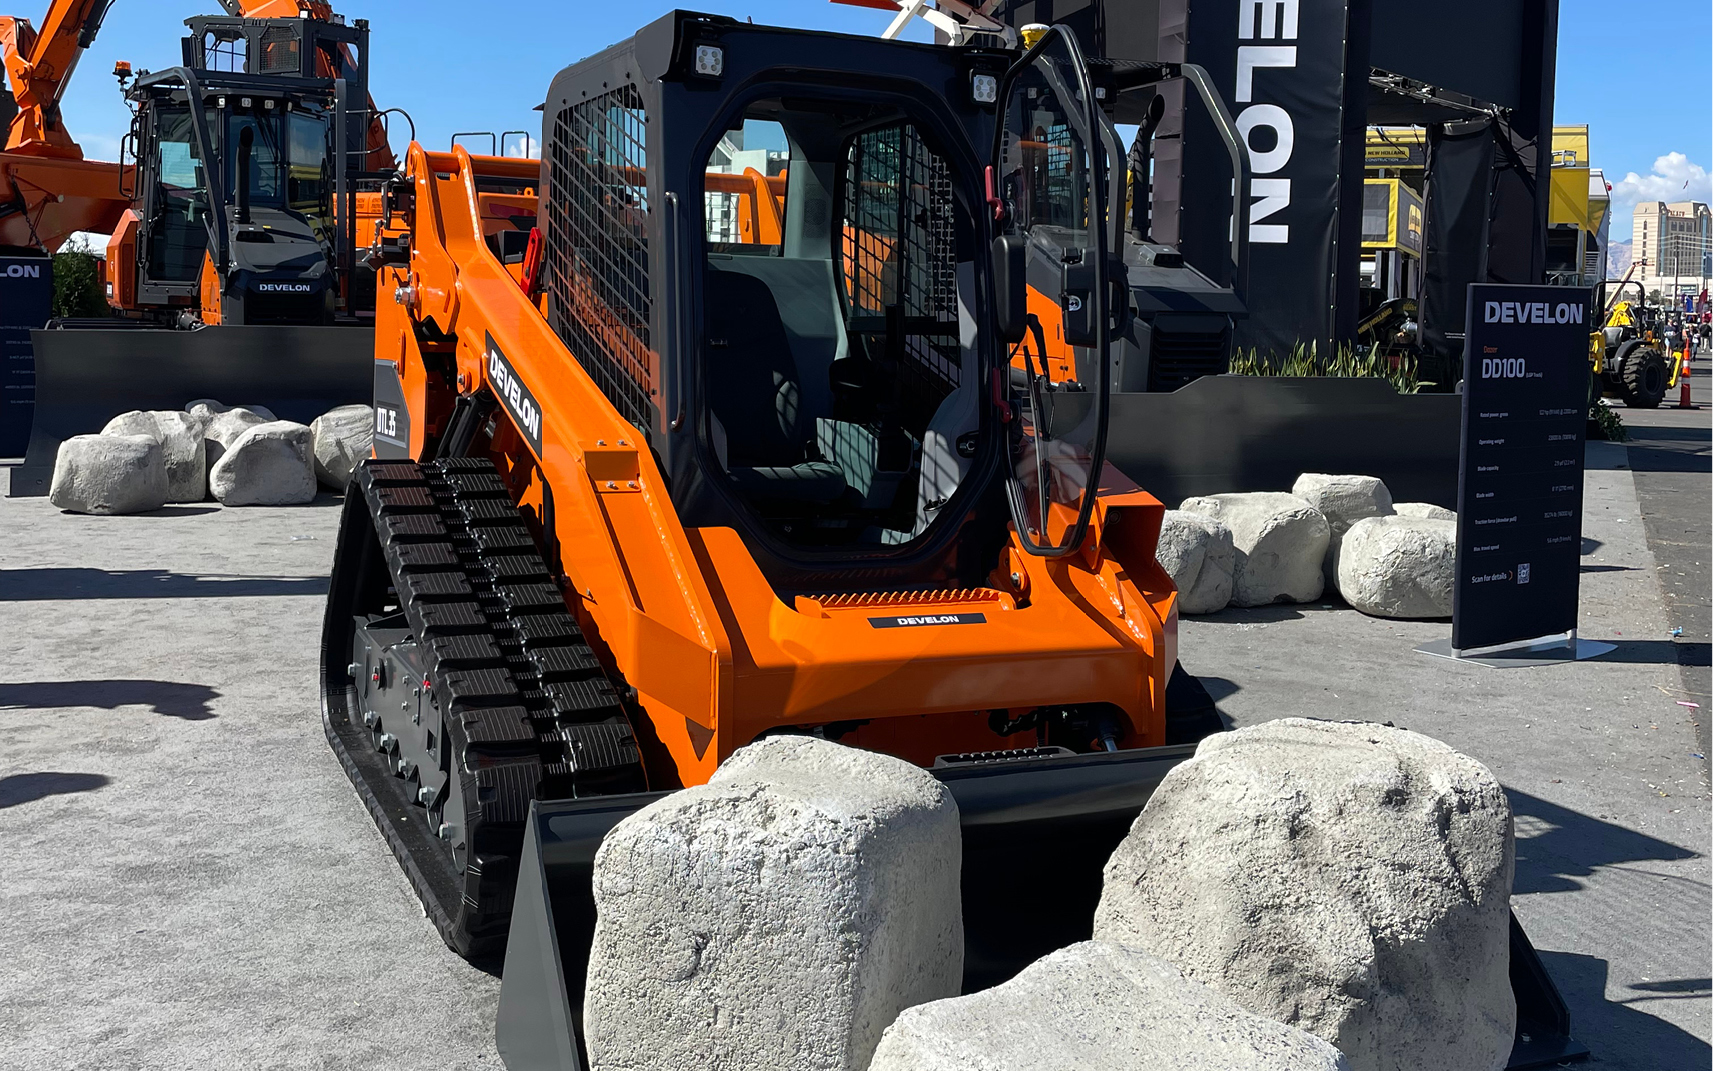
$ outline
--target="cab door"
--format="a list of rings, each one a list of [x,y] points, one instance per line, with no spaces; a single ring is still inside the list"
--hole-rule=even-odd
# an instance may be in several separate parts
[[[1013,519],[1026,550],[1053,557],[1077,550],[1086,534],[1105,453],[1114,311],[1126,307],[1113,290],[1112,243],[1118,221],[1113,217],[1112,168],[1119,162],[1106,138],[1088,69],[1074,36],[1061,27],[1051,27],[1010,70],[1000,88],[1001,114],[992,161],[990,198],[997,228],[996,257],[1014,262],[995,273],[1002,286],[1023,287],[1017,268],[1031,256],[1049,255],[1060,267],[1059,303],[1065,343],[1088,350],[1089,359],[1075,362],[1083,379],[1054,378],[1046,360],[1045,332],[1037,317],[1017,311],[1017,294],[1000,294],[997,306],[1025,328],[1010,354],[1019,367],[1009,370],[1014,415],[1009,495]]]

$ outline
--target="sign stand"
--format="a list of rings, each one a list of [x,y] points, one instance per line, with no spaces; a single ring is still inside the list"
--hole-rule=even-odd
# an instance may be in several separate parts
[[[1584,455],[1588,391],[1589,290],[1582,288],[1471,284],[1468,293],[1452,635],[1415,648],[1420,653],[1498,668],[1532,667],[1587,659],[1610,652],[1616,645],[1577,638]]]
[[[1416,652],[1484,666],[1496,669],[1537,667],[1595,658],[1616,649],[1616,645],[1608,642],[1580,640],[1574,629],[1567,633],[1495,647],[1460,649],[1452,648],[1450,639],[1431,641],[1413,648]]]

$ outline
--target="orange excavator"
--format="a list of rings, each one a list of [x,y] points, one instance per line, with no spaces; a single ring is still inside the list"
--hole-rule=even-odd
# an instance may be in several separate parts
[[[113,0],[54,0],[38,31],[27,19],[0,15],[0,53],[9,89],[0,87],[0,120],[8,129],[0,159],[0,246],[49,253],[56,251],[72,233],[79,231],[111,233],[130,203],[123,190],[122,176],[128,172],[115,163],[88,161],[61,121],[59,102],[83,52],[92,43]]]

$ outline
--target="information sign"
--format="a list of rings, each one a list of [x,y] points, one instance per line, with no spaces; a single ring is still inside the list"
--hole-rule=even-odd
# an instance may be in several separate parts
[[[1463,437],[1460,476],[1452,648],[1460,652],[1571,633],[1576,627],[1579,587],[1584,441],[1588,402],[1589,290],[1582,288],[1473,284],[1469,288],[1463,392]]]

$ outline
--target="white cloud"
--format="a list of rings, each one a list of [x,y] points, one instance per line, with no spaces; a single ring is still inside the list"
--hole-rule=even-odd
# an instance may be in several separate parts
[[[1623,179],[1612,184],[1611,196],[1614,209],[1628,213],[1641,201],[1713,201],[1713,178],[1705,168],[1690,161],[1684,153],[1673,152],[1656,158],[1650,175],[1642,176],[1630,171]]]

